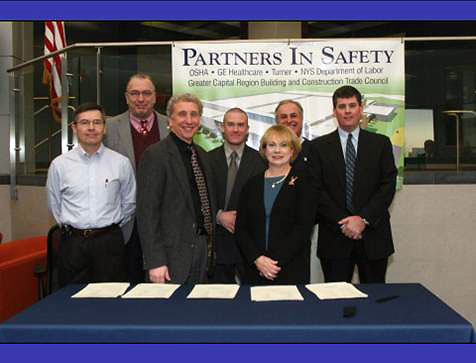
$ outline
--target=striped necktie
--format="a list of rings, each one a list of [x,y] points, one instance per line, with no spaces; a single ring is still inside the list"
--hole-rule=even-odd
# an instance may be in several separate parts
[[[356,152],[352,140],[352,135],[353,134],[349,133],[346,146],[345,164],[346,176],[346,207],[350,213],[354,213],[353,198],[353,186],[355,165],[356,157]]]
[[[190,145],[191,155],[191,161],[192,169],[198,190],[201,207],[202,216],[203,216],[204,227],[206,230],[208,235],[207,244],[208,266],[209,273],[211,272],[211,268],[214,264],[214,253],[212,229],[212,219],[210,202],[205,177],[199,163],[197,153],[194,147]]]

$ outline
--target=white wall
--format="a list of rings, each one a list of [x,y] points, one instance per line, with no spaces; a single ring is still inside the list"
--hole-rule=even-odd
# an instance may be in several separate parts
[[[44,187],[32,186],[18,186],[18,199],[10,201],[10,205],[12,222],[12,239],[18,239],[36,236],[46,235],[50,227],[55,224],[55,222],[48,210],[46,191]]]
[[[402,191],[397,192],[392,208],[392,223],[396,252],[389,266],[388,275],[388,282],[417,282],[421,283],[467,319],[471,321],[476,325],[476,273],[475,269],[476,255],[476,235],[474,231],[476,224],[476,185],[405,185]]]

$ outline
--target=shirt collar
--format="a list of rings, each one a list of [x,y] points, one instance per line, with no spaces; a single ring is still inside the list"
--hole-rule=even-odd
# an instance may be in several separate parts
[[[236,152],[240,161],[241,159],[244,151],[245,143],[244,141],[236,150],[232,149],[229,143],[225,140],[224,141],[224,147],[226,158],[228,161],[233,151],[237,151]]]
[[[343,139],[347,140],[349,134],[350,133],[338,127],[338,132],[341,139]],[[360,127],[356,127],[352,132],[350,132],[355,140],[358,140],[360,131]]]
[[[91,154],[87,153],[78,142],[77,150],[80,156],[85,157],[89,157],[95,155],[101,156],[104,152],[105,151],[105,147],[101,142],[101,144],[99,148],[95,153]]]
[[[148,131],[150,131],[153,125],[153,123],[155,118],[155,114],[153,111],[150,116],[144,119],[140,119],[136,117],[131,113],[129,111],[129,118],[132,125],[136,130],[140,132],[142,128],[141,121],[145,120],[146,122],[146,127]]]

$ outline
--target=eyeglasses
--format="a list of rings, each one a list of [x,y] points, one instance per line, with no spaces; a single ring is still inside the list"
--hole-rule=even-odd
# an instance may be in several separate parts
[[[147,90],[145,91],[139,92],[141,91],[132,90],[134,91],[127,91],[127,93],[130,97],[134,98],[138,98],[141,95],[145,98],[151,97],[154,93],[154,91]]]
[[[85,127],[92,125],[95,126],[102,126],[104,123],[104,121],[100,119],[90,120],[82,119],[75,122],[75,123],[80,126]]]

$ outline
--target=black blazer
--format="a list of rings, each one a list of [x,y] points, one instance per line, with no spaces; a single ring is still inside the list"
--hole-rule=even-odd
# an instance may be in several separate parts
[[[395,192],[397,171],[394,160],[391,142],[388,137],[360,129],[357,154],[354,176],[353,204],[355,209],[355,214],[364,218],[371,224],[363,231],[363,242],[368,259],[377,259],[386,257],[392,254],[394,250],[388,209],[393,199]],[[318,212],[320,219],[317,255],[324,258],[346,258],[350,256],[352,250],[353,240],[348,238],[343,235],[337,222],[350,215],[345,206],[345,161],[338,132],[337,130],[312,141],[310,170],[317,190]]]
[[[316,205],[309,180],[302,171],[292,169],[284,181],[272,207],[268,238],[268,250],[264,250],[265,230],[264,184],[264,172],[249,180],[242,191],[238,210],[236,231],[239,246],[245,257],[246,276],[244,282],[250,284],[299,284],[308,283],[310,278],[310,261],[311,235],[314,222],[315,209]],[[261,254],[278,261],[278,264],[282,269],[274,281],[269,280],[260,276],[254,262]],[[297,176],[294,182],[290,181]]]
[[[306,139],[302,142],[301,146],[301,150],[296,158],[292,163],[292,165],[295,170],[302,171],[307,173],[310,161],[311,155],[311,141],[310,141]]]
[[[257,151],[245,145],[234,185],[227,208],[227,210],[237,210],[241,191],[246,182],[252,177],[262,172],[267,168],[264,160]],[[223,145],[209,152],[212,174],[216,193],[217,209],[225,210],[224,209],[228,169],[228,165]],[[222,264],[236,264],[241,263],[242,259],[238,248],[236,244],[236,235],[229,232],[223,227],[217,224],[216,229],[216,237],[215,242],[217,263]]]
[[[167,265],[172,282],[181,284],[186,281],[193,263],[193,258],[195,251],[195,245],[203,242],[198,232],[195,208],[193,203],[192,188],[181,154],[175,142],[170,134],[164,139],[148,147],[145,151],[139,165],[137,177],[137,208],[136,213],[140,239],[143,251],[144,265],[145,269],[152,269],[160,266]],[[216,214],[215,194],[208,155],[203,149],[195,145],[206,178],[213,220]]]

